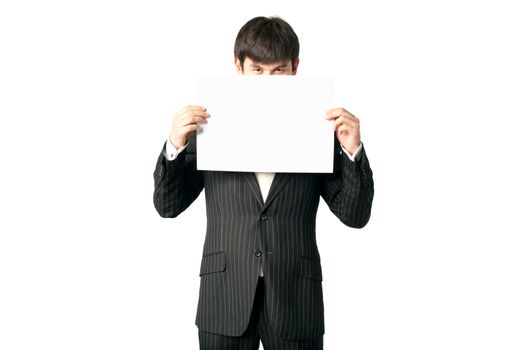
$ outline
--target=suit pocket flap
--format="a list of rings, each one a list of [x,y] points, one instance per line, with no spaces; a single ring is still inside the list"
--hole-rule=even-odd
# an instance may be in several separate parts
[[[321,267],[320,260],[308,257],[301,256],[299,260],[299,267],[298,271],[300,276],[306,278],[322,281],[322,272]]]
[[[225,271],[226,259],[224,251],[216,252],[204,255],[201,262],[200,272],[200,276],[210,273],[217,272]]]

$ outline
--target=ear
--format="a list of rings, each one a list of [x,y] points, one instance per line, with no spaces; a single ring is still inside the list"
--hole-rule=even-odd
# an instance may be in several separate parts
[[[292,69],[292,73],[294,76],[297,72],[298,67],[299,63],[299,59],[298,57],[293,65]]]
[[[243,67],[241,65],[240,60],[236,57],[234,57],[234,63],[236,68],[237,74],[243,74]]]

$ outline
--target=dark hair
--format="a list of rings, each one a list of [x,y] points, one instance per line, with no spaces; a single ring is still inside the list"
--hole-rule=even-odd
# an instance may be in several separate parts
[[[244,63],[245,58],[248,57],[257,62],[267,64],[290,59],[293,66],[299,55],[299,41],[297,35],[289,24],[279,17],[261,17],[250,19],[240,30],[235,41],[234,54],[239,60],[242,68]]]

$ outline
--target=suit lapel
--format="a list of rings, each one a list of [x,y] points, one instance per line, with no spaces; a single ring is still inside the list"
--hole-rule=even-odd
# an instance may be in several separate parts
[[[263,200],[261,192],[256,176],[254,172],[247,172],[242,174],[244,174],[250,188],[259,203],[263,209],[267,208],[273,199],[275,198],[288,182],[291,178],[291,174],[287,173],[275,173],[266,201],[263,202]]]
[[[275,173],[274,179],[273,180],[267,197],[263,207],[265,208],[268,207],[273,200],[291,179],[292,175],[288,173]]]
[[[263,200],[261,192],[256,176],[254,172],[246,172],[242,174],[244,174],[250,188],[255,196],[261,207],[263,206]]]

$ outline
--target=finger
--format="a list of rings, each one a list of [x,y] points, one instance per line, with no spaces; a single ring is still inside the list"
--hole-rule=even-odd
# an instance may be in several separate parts
[[[181,121],[181,125],[184,126],[194,124],[205,124],[207,123],[207,119],[204,117],[192,116],[188,116]]]
[[[340,123],[336,125],[334,125],[334,131],[344,130],[351,131],[356,129],[357,128],[355,124],[351,123],[350,124],[344,123]]]
[[[181,116],[181,122],[185,124],[192,123],[201,122],[201,120],[204,120],[210,117],[209,113],[205,112],[201,112],[197,113],[198,112],[195,112],[191,113],[185,114]]]
[[[333,130],[336,130],[343,122],[342,118],[340,117],[338,117],[338,118],[334,120],[333,126]]]
[[[204,117],[194,116],[190,118],[190,121],[195,124],[205,124],[209,121],[207,121],[207,117]]]
[[[336,129],[336,133],[339,135],[345,134],[346,133],[350,133],[350,127],[348,125],[342,124]]]
[[[193,110],[193,111],[186,113],[191,116],[195,116],[207,118],[211,116],[210,115],[207,111],[201,111]]]
[[[206,118],[210,116],[210,115],[207,111],[199,110],[186,110],[177,114],[178,118],[183,119],[188,118],[192,116],[206,117]]]
[[[332,108],[334,109],[327,110],[326,113],[326,119],[333,119],[338,117],[341,115],[348,113],[344,108]]]
[[[334,120],[334,125],[339,125],[344,123],[346,124],[353,123],[353,120],[348,117],[344,115],[342,115],[337,118],[337,119]]]
[[[175,114],[175,119],[182,119],[189,115],[196,114],[196,115],[205,116],[209,116],[209,113],[206,112],[206,108],[199,106],[186,106]]]
[[[334,125],[334,131],[339,129],[344,126],[345,126],[344,122],[335,122]]]
[[[195,111],[191,112],[187,112],[181,116],[181,119],[184,120],[190,120],[193,118],[209,118],[210,116],[211,115],[207,112],[202,111],[196,112],[198,111]]]
[[[347,113],[343,113],[339,114],[326,114],[325,119],[329,120],[333,120],[343,116],[345,117],[352,118],[354,117],[351,114]]]
[[[359,123],[359,119],[354,115],[343,108],[334,108],[334,109],[327,110],[325,119],[330,120],[336,119],[337,118],[341,116],[345,116]]]
[[[340,115],[346,112],[348,112],[343,108],[333,108],[326,111],[326,114],[333,115]]]
[[[359,119],[354,115],[350,113],[348,113],[348,117],[354,121],[355,122],[359,123]]]
[[[196,124],[191,124],[182,128],[182,133],[185,134],[189,134],[189,133],[200,129],[200,126]]]
[[[333,120],[339,117],[340,115],[340,114],[329,112],[327,112],[325,116],[325,119],[329,120]]]

